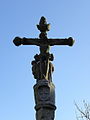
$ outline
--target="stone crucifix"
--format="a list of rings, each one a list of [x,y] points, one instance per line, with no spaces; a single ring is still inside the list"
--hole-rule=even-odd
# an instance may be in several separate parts
[[[13,41],[16,46],[23,45],[34,45],[39,46],[40,50],[40,54],[36,54],[34,57],[35,60],[32,61],[32,72],[34,76],[34,77],[37,81],[36,85],[34,85],[34,92],[36,107],[35,105],[36,113],[36,120],[54,120],[54,112],[56,108],[55,103],[55,89],[54,85],[52,81],[52,72],[54,71],[54,67],[52,63],[50,62],[54,60],[53,54],[49,54],[50,46],[59,45],[67,45],[72,46],[74,42],[73,38],[71,37],[63,39],[57,39],[59,38],[54,39],[50,38],[47,37],[47,31],[51,30],[50,29],[50,24],[47,24],[46,18],[42,16],[40,20],[39,25],[37,25],[38,30],[40,30],[41,34],[40,32],[39,38],[22,38],[16,37]]]

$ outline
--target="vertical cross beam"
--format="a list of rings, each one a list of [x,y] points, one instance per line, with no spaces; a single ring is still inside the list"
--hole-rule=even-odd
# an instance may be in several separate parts
[[[35,80],[36,78],[36,83],[33,88],[34,88],[35,105],[36,115],[36,120],[54,120],[54,115],[56,107],[55,104],[55,87],[52,81],[52,74],[54,70],[54,67],[52,63],[50,62],[54,60],[53,54],[50,54],[49,52],[50,46],[57,45],[67,45],[72,46],[74,42],[74,41],[71,37],[63,39],[61,39],[55,38],[57,39],[49,38],[47,36],[47,31],[51,30],[50,29],[50,24],[47,24],[45,17],[41,17],[39,24],[40,25],[37,25],[38,30],[40,30],[39,38],[22,38],[16,37],[13,42],[14,42],[15,45],[18,46],[22,44],[23,45],[35,45],[39,46],[40,52],[40,54],[36,54],[34,57],[34,59],[31,64],[32,64],[32,72],[34,76]]]

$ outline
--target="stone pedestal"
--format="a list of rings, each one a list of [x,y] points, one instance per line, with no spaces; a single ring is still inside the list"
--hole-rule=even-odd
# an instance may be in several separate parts
[[[56,107],[55,104],[55,87],[53,83],[48,81],[49,80],[42,79],[44,80],[40,80],[37,82],[38,83],[34,85],[34,93],[35,101],[36,107],[35,105],[36,113],[36,120],[54,120],[54,115]]]

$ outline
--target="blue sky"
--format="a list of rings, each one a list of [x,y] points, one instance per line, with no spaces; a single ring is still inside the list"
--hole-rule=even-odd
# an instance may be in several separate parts
[[[73,47],[65,46],[55,46],[51,48],[51,53],[53,53],[55,58],[53,62],[54,66],[55,66],[55,70],[53,74],[53,81],[56,87],[56,105],[57,107],[55,120],[68,120],[73,119],[71,120],[76,120],[75,111],[74,100],[81,105],[83,99],[90,102],[90,57],[90,29],[90,0],[44,0],[46,1],[40,0],[0,0],[0,53],[1,57],[0,58],[0,120],[26,120],[35,119],[34,101],[33,88],[35,81],[32,74],[31,68],[31,64],[30,64],[33,59],[34,55],[39,52],[38,47],[34,46],[23,46],[17,47],[13,45],[13,40],[16,36],[23,37],[27,37],[38,38],[39,32],[36,27],[39,21],[41,16],[46,16],[48,23],[51,23],[51,29],[48,33],[48,37],[59,38],[67,38],[71,36],[75,39],[75,43]]]

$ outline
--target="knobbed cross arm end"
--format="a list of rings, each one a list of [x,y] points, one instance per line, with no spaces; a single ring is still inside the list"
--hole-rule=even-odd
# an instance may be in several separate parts
[[[73,45],[75,41],[72,37],[70,37],[68,38],[68,42],[69,44],[67,45],[72,46],[73,46]]]
[[[22,43],[22,39],[19,37],[15,37],[15,40],[14,38],[13,42],[16,46],[20,46]]]

